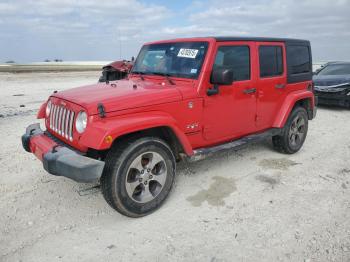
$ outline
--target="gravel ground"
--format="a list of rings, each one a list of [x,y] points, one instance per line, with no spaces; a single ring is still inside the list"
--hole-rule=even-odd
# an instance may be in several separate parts
[[[35,113],[42,102],[54,91],[97,81],[99,72],[74,73],[6,74],[0,74],[0,135],[2,139],[0,153],[0,261],[211,261],[350,261],[350,110],[325,108],[319,109],[317,118],[310,123],[308,136],[302,150],[294,155],[284,155],[274,152],[269,141],[250,145],[238,151],[223,152],[201,161],[193,163],[180,163],[175,185],[166,203],[156,212],[146,217],[138,219],[127,218],[112,210],[105,202],[99,190],[99,185],[79,184],[64,178],[49,175],[43,170],[42,165],[34,156],[25,152],[21,147],[20,138],[27,125],[36,121]]]

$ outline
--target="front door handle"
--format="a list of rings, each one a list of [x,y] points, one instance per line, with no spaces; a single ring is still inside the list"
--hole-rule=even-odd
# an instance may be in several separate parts
[[[251,94],[256,92],[256,88],[249,88],[251,89],[246,89],[243,91],[245,95],[246,94]]]
[[[284,84],[276,84],[275,87],[277,89],[281,89],[285,88],[286,85]]]

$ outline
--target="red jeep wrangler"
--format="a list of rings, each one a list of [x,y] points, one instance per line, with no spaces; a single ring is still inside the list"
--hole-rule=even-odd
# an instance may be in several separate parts
[[[177,161],[185,157],[196,160],[211,153],[268,137],[272,137],[273,145],[278,151],[289,154],[295,153],[303,146],[308,130],[308,121],[314,118],[316,113],[315,100],[313,92],[311,50],[309,41],[292,39],[229,37],[209,37],[161,41],[144,44],[127,79],[96,84],[55,93],[41,107],[37,117],[45,119],[46,131],[41,131],[39,124],[30,125],[22,139],[24,149],[35,154],[43,163],[44,170],[53,175],[67,177],[79,182],[90,182],[100,180],[103,196],[112,207],[123,214],[132,217],[144,216],[155,210],[164,202],[173,184]]]

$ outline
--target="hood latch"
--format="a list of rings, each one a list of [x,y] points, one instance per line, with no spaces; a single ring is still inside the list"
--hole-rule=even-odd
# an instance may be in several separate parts
[[[101,118],[105,118],[106,114],[104,105],[101,103],[100,102],[97,106],[98,111],[99,115]]]

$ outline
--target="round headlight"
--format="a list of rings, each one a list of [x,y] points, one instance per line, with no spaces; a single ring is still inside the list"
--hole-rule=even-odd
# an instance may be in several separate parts
[[[52,104],[51,101],[48,101],[46,107],[46,117],[49,117],[51,109]]]
[[[83,111],[82,111],[78,113],[75,124],[76,129],[79,133],[83,133],[85,131],[87,124],[87,114]]]

